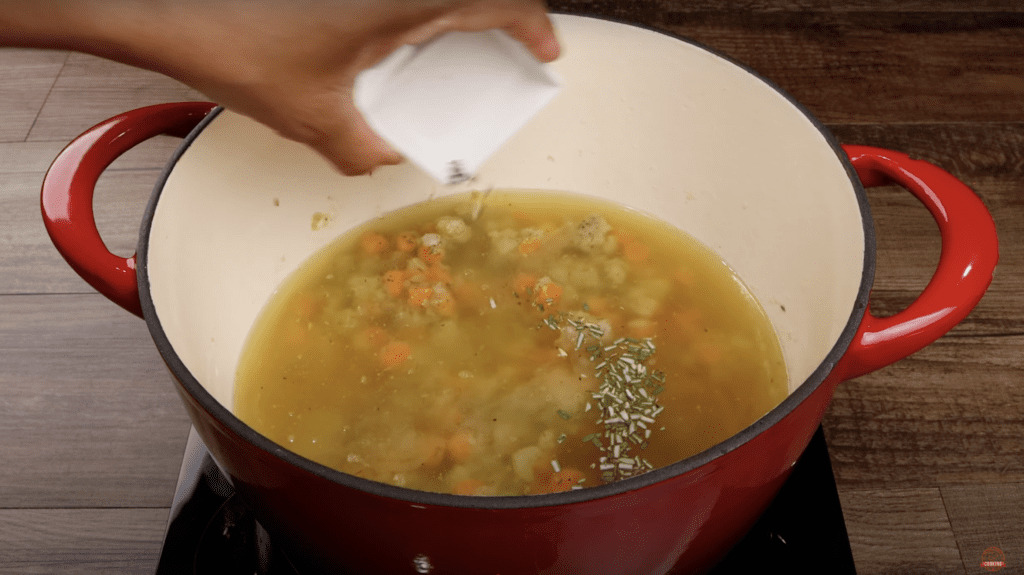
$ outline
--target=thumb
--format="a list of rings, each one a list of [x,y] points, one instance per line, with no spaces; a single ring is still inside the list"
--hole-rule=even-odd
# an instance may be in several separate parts
[[[331,162],[344,174],[350,176],[366,174],[378,166],[399,164],[402,160],[402,156],[372,130],[352,100],[351,92],[348,92],[335,109],[336,114],[310,130],[312,134],[309,144]]]

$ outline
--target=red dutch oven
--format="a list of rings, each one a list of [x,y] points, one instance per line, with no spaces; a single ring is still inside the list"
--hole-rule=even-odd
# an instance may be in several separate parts
[[[312,572],[479,574],[662,574],[706,571],[738,541],[767,507],[813,435],[838,383],[882,367],[925,347],[963,319],[987,290],[998,257],[994,221],[974,193],[945,171],[897,152],[838,144],[806,110],[763,78],[693,43],[663,33],[597,19],[555,16],[566,53],[555,65],[566,89],[484,167],[472,186],[570,191],[610,199],[673,223],[718,252],[747,284],[766,310],[780,339],[790,378],[790,394],[778,407],[732,438],[681,462],[620,482],[566,493],[513,497],[470,497],[420,492],[353,477],[313,463],[262,437],[232,414],[233,373],[247,333],[269,296],[298,265],[339,234],[364,221],[417,201],[461,190],[439,187],[411,165],[388,167],[366,177],[344,178],[312,152],[245,118],[204,103],[167,104],[129,112],[100,124],[71,143],[56,160],[43,185],[42,208],[51,238],[72,267],[102,294],[145,319],[199,434],[244,502],[299,566]],[[867,308],[874,267],[873,226],[863,188],[896,183],[913,193],[934,216],[943,237],[940,263],[929,285],[907,309],[891,317],[874,317]],[[156,187],[143,222],[136,258],[110,255],[96,231],[91,207],[93,188],[101,172],[123,151],[159,133],[186,137]],[[311,226],[313,215],[328,226]]]

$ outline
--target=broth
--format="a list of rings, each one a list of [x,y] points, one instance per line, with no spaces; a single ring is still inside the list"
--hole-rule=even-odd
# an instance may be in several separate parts
[[[309,459],[350,474],[414,489],[469,495],[523,495],[597,486],[679,461],[727,439],[774,408],[787,394],[786,370],[773,328],[755,299],[718,256],[682,232],[662,222],[611,203],[568,193],[495,191],[433,200],[389,214],[346,233],[304,263],[277,291],[254,326],[242,354],[236,379],[235,412],[243,421],[273,441]]]

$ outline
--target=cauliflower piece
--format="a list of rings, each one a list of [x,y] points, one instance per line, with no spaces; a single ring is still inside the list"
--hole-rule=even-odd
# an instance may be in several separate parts
[[[437,231],[444,237],[459,243],[464,243],[470,240],[472,236],[472,230],[461,218],[450,216],[443,216],[437,222]]]
[[[488,234],[491,240],[495,253],[504,255],[513,253],[519,245],[519,240],[518,235],[514,230],[508,229],[491,232]]]
[[[612,228],[602,216],[598,215],[591,215],[580,222],[574,231],[572,239],[572,244],[586,251],[591,251],[604,245],[606,236]]]

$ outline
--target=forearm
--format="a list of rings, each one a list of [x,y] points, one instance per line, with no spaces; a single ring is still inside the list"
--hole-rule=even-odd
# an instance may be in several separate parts
[[[24,47],[86,51],[107,51],[114,49],[103,24],[104,18],[110,16],[111,5],[120,6],[121,2],[106,2],[99,0],[0,0],[0,46]]]
[[[268,125],[286,137],[310,144],[347,174],[363,173],[383,163],[395,163],[401,159],[365,122],[352,99],[352,86],[358,73],[371,66],[403,44],[419,44],[449,30],[471,31],[501,28],[521,42],[541,61],[551,61],[560,50],[542,0],[0,0],[0,45],[80,51],[165,74],[195,88],[214,101]]]
[[[218,12],[238,3],[229,0],[0,0],[0,46],[71,50],[90,54],[127,64],[160,72],[185,81],[186,71],[208,58],[202,47],[217,41],[215,37],[202,39],[201,25],[204,10]]]

